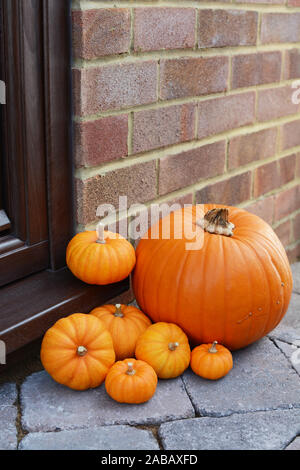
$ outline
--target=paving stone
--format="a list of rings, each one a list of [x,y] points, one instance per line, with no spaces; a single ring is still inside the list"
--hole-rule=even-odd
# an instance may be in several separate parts
[[[138,429],[128,426],[122,426],[106,426],[94,428],[56,432],[40,433],[31,433],[26,436],[19,445],[19,449],[24,450],[159,450],[159,445],[151,432],[147,430]]]
[[[263,339],[248,347],[233,353],[234,366],[228,375],[217,381],[211,381],[203,379],[189,370],[183,376],[187,391],[199,416],[213,416],[218,417],[230,415],[234,413],[242,413],[254,411],[280,409],[296,407],[300,409],[300,378],[287,359],[268,337]]]
[[[290,344],[298,344],[299,341],[300,343],[300,331],[298,334],[297,332],[294,328],[286,326],[280,324],[278,327],[268,334],[268,337],[274,340],[277,339]]]
[[[272,338],[276,338],[280,340],[285,341],[289,343],[293,343],[296,341],[300,340],[300,294],[292,293],[291,299],[288,310],[278,326],[278,327],[268,334]]]
[[[167,450],[269,450],[279,450],[284,449],[287,445],[300,431],[300,410],[279,410],[273,411],[237,414],[228,417],[216,418],[199,418],[183,420],[162,424],[159,429],[159,435],[162,441],[163,447]]]
[[[295,345],[291,345],[285,342],[280,341],[276,339],[275,338],[275,343],[287,358],[288,358],[296,372],[300,375],[300,340],[298,344],[299,348]]]
[[[139,405],[120,404],[112,400],[106,393],[104,384],[96,389],[80,392],[69,389],[54,382],[46,372],[42,371],[34,374],[27,378],[21,389],[22,422],[25,429],[31,432],[51,431],[84,428],[95,426],[122,424],[159,424],[164,421],[185,418],[194,416],[194,410],[184,388],[181,378],[159,382],[155,395],[149,402]]]
[[[16,426],[17,408],[14,404],[17,398],[16,384],[7,383],[0,386],[0,450],[13,450],[17,448],[17,433]]]
[[[288,445],[285,450],[300,450],[300,437],[297,437],[296,439],[291,442],[292,443]]]
[[[300,262],[299,262],[292,264],[291,267],[293,278],[293,291],[299,294],[300,294]]]

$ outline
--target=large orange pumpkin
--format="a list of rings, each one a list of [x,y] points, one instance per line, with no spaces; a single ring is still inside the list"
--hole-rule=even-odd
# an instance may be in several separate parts
[[[41,347],[41,360],[45,369],[52,377],[57,382],[76,390],[83,390],[99,386],[104,380],[109,369],[115,363],[115,355],[112,338],[102,322],[94,316],[79,313],[75,313],[65,318],[58,320],[46,333],[43,339]]]
[[[143,312],[155,322],[165,321],[178,324],[195,344],[211,343],[215,340],[232,350],[241,348],[259,339],[275,328],[286,312],[290,299],[292,288],[292,276],[288,260],[283,246],[270,226],[258,217],[242,209],[211,204],[192,206],[175,212],[160,220],[140,241],[136,251],[137,261],[133,279],[134,292],[138,303]],[[166,237],[166,226],[170,223],[170,236]],[[193,250],[188,250],[193,242],[197,242]]]
[[[118,282],[126,278],[132,270],[136,261],[134,248],[128,241],[119,234],[104,230],[101,222],[97,227],[96,231],[87,231],[79,233],[72,238],[67,247],[66,260],[69,268],[75,276],[86,283],[91,284],[104,285]]]

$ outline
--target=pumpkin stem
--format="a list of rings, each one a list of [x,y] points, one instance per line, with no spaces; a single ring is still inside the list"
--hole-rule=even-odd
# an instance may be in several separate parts
[[[195,222],[204,230],[210,233],[228,236],[233,236],[233,230],[235,227],[228,219],[228,209],[224,208],[215,208],[217,209],[212,209],[207,212],[202,219]]]
[[[128,368],[126,373],[128,374],[126,375],[133,375],[137,372],[133,369],[133,364],[132,362],[128,362],[127,364]]]
[[[176,350],[179,345],[179,343],[177,342],[170,342],[168,346],[169,348],[169,350],[174,351]]]
[[[212,353],[217,353],[218,351],[216,347],[216,346],[218,343],[218,341],[215,341],[211,344],[213,345],[209,348],[209,352]]]
[[[121,304],[116,304],[115,307],[116,309],[114,315],[116,317],[120,317],[120,318],[124,317],[124,313],[123,315],[121,308]]]
[[[83,346],[78,346],[77,350],[77,354],[80,356],[84,356],[87,352],[87,349]]]
[[[101,244],[105,244],[106,243],[104,235],[104,226],[100,221],[97,225],[96,230],[98,238],[96,242],[97,243]]]

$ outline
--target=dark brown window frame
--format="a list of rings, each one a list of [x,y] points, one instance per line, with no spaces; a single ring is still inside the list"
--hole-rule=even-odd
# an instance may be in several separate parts
[[[2,284],[11,282],[0,288],[0,339],[6,343],[7,352],[11,353],[40,337],[58,318],[77,311],[86,312],[129,289],[128,279],[109,286],[89,286],[74,278],[65,266],[65,251],[67,243],[74,233],[73,206],[73,192],[71,83],[70,0],[0,0],[5,28],[6,81],[8,91],[5,118],[8,128],[14,128],[16,133],[8,132],[5,137],[6,152],[12,164],[15,152],[23,151],[25,166],[16,172],[10,172],[14,180],[14,200],[8,202],[19,207],[18,213],[25,221],[13,220],[15,236],[8,235],[4,244],[2,239],[0,255]],[[43,204],[46,199],[46,206],[37,212],[44,215],[39,222],[39,231],[31,227],[36,205]],[[17,175],[25,175],[26,185],[19,184]],[[12,282],[13,276],[21,279]],[[21,233],[25,226],[27,233]],[[46,159],[39,158],[42,153]],[[34,165],[34,172],[29,171]]]

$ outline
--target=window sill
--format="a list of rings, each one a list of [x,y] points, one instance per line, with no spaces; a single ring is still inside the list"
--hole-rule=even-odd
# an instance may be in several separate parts
[[[129,289],[129,278],[118,283],[105,286],[97,286],[87,285],[76,279],[67,268],[55,272],[51,271],[43,271],[16,282],[10,284],[1,288],[0,301],[0,340],[5,342],[7,355],[41,337],[44,333],[55,321],[64,316],[78,312],[88,313],[93,308],[104,303]]]

